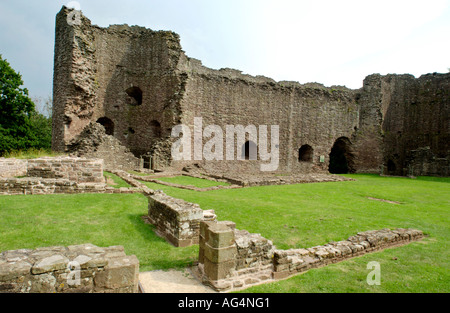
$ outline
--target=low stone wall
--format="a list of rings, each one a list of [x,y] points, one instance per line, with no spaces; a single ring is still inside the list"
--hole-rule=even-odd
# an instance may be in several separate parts
[[[7,179],[0,179],[0,195],[38,195],[61,194],[99,193],[111,194],[120,193],[124,194],[150,192],[147,190],[143,190],[140,188],[117,188],[109,187],[105,184],[93,183],[78,183],[64,179],[53,179],[31,178],[9,178]]]
[[[53,158],[47,157],[49,158],[43,158],[28,160],[27,171],[27,177],[33,177],[48,178],[67,179],[74,182],[81,183],[104,183],[105,181],[103,174],[103,159],[90,159],[70,157],[59,157]]]
[[[149,202],[148,218],[151,224],[155,225],[157,234],[166,239],[176,247],[184,247],[193,245],[199,243],[199,236],[200,222],[206,220],[215,220],[216,217],[213,211],[203,211],[198,204],[189,203],[183,200],[173,198],[160,191],[148,196]]]
[[[199,260],[198,269],[203,283],[210,286],[218,291],[225,291],[242,288],[266,281],[271,280],[273,270],[272,259],[274,246],[271,241],[267,240],[258,234],[251,234],[246,231],[236,230],[234,222],[202,222],[200,228],[200,241]]]
[[[127,256],[122,246],[115,246],[107,248],[102,248],[89,244],[75,246],[39,248],[34,250],[25,249],[12,251],[5,251],[0,254],[0,293],[137,293],[139,281],[139,262],[135,255]]]
[[[345,241],[333,242],[323,246],[318,246],[306,249],[286,250],[275,250],[273,259],[274,263],[274,270],[273,279],[281,279],[306,271],[310,269],[324,266],[351,258],[392,247],[408,244],[412,241],[416,241],[423,238],[423,234],[420,230],[406,229],[394,229],[396,230],[383,229],[385,230],[361,232]]]
[[[237,185],[243,187],[266,186],[275,185],[301,184],[306,183],[333,182],[353,181],[353,179],[337,175],[317,173],[301,174],[297,174],[275,175],[271,174],[261,175],[233,175],[218,173],[207,173],[203,174],[210,177],[208,178],[220,181],[226,181],[233,185]],[[195,177],[196,176],[190,173],[187,175]]]
[[[27,174],[27,160],[16,159],[12,158],[0,158],[0,178],[9,178],[21,176],[26,176]]]
[[[202,222],[200,228],[200,245],[198,271],[203,282],[218,291],[229,291],[248,287],[273,280],[283,279],[310,269],[324,266],[368,253],[405,244],[423,238],[423,233],[417,230],[405,229],[371,231],[360,233],[347,240],[307,249],[285,250],[277,250],[270,241],[257,234],[250,234],[245,231],[236,230],[233,222]]]
[[[106,185],[102,184],[92,183],[81,184],[65,179],[53,179],[31,178],[11,178],[9,179],[0,179],[0,195],[33,195],[56,194],[92,193],[102,192],[106,191]]]

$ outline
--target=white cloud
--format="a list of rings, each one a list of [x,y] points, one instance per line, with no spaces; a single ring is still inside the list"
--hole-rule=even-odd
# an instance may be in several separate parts
[[[450,44],[448,37],[450,30],[450,0],[394,0],[340,0],[277,0],[168,0],[92,1],[78,0],[82,12],[96,25],[122,24],[139,25],[155,29],[172,30],[180,34],[183,47],[188,56],[201,59],[204,64],[212,68],[232,67],[253,75],[264,75],[278,80],[315,81],[328,85],[339,84],[354,88],[361,88],[364,77],[372,73],[410,73],[418,75],[436,71],[446,71],[449,66]],[[42,0],[38,1],[17,0],[0,2],[0,52],[9,58],[24,75],[25,82],[31,91],[44,96],[51,93],[52,85],[54,26],[54,18],[63,4],[71,4],[68,0]]]

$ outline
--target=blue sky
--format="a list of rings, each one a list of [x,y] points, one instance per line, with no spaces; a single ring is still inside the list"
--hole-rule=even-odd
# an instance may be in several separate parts
[[[111,24],[124,24],[145,26],[154,30],[171,30],[180,34],[182,46],[188,56],[202,60],[204,65],[216,69],[227,67],[235,68],[252,75],[263,75],[279,81],[319,82],[327,86],[342,85],[355,89],[360,88],[365,77],[373,73],[410,73],[417,77],[423,74],[435,72],[447,72],[450,67],[450,0],[388,0],[315,0],[311,1],[303,0],[135,0],[122,1],[110,0],[78,0],[78,4],[85,15],[95,24],[106,27]],[[52,94],[54,33],[55,17],[61,7],[74,1],[46,0],[0,0],[0,52],[23,77],[24,82],[32,97],[45,97]]]

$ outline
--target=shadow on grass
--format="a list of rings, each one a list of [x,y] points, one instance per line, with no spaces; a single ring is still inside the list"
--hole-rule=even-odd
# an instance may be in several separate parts
[[[194,246],[183,248],[177,248],[156,234],[154,225],[148,224],[142,219],[142,215],[136,214],[131,214],[127,216],[134,226],[136,233],[140,237],[135,239],[139,246],[135,246],[136,250],[133,252],[138,258],[140,262],[140,271],[179,269],[191,266],[198,260],[198,246]]]

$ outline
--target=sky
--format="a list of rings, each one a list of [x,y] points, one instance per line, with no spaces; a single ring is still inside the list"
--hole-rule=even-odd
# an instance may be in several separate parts
[[[279,81],[318,82],[326,86],[339,85],[355,89],[361,88],[365,77],[374,73],[387,74],[391,73],[419,75],[436,72],[447,73],[450,67],[450,0],[363,0],[147,0],[109,1],[101,0],[0,0],[0,53],[22,77],[32,98],[52,96],[55,16],[64,5],[80,9],[94,24],[104,27],[113,24],[139,25],[155,30],[172,30],[180,35],[183,49],[189,57],[200,59],[205,66],[216,69],[225,68],[239,69],[245,74],[266,76]]]

